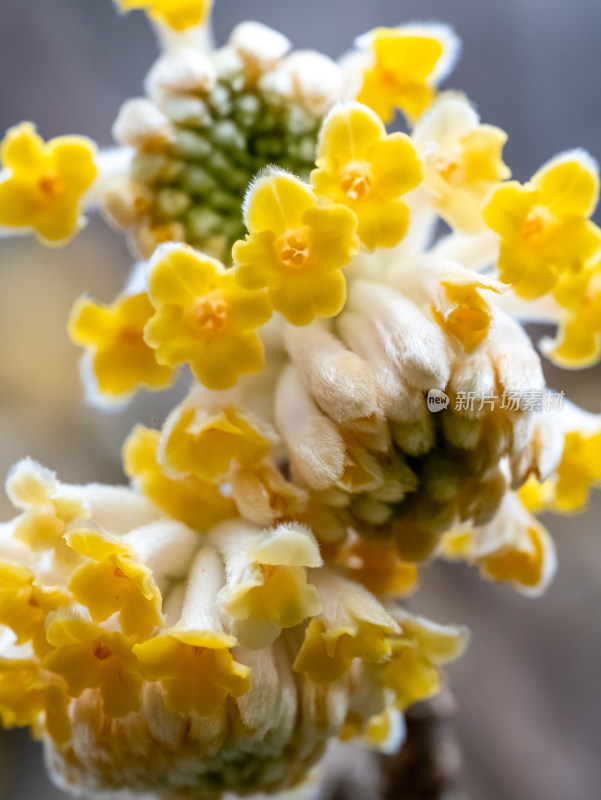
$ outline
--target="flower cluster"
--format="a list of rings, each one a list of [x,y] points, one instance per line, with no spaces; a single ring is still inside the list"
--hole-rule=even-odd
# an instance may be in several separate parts
[[[421,564],[437,557],[471,564],[489,581],[507,583],[532,597],[544,591],[557,568],[553,540],[535,515],[546,510],[569,514],[584,507],[591,488],[601,482],[601,418],[557,401],[551,410],[533,408],[527,398],[546,389],[540,359],[517,315],[551,315],[558,325],[557,340],[542,342],[543,352],[560,364],[577,367],[601,358],[601,232],[590,219],[600,192],[596,164],[581,150],[559,155],[522,187],[502,160],[505,132],[481,121],[465,95],[437,90],[456,58],[458,40],[446,26],[419,25],[373,30],[340,65],[314,52],[290,52],[288,39],[258,23],[242,23],[221,50],[207,50],[208,2],[120,0],[122,10],[144,8],[160,31],[165,50],[147,78],[148,98],[126,102],[114,128],[121,149],[105,155],[75,137],[44,143],[27,123],[9,132],[1,149],[0,224],[59,242],[76,233],[83,211],[98,203],[132,235],[139,261],[118,298],[107,307],[85,297],[74,305],[68,333],[82,348],[87,397],[100,406],[125,404],[141,387],[157,391],[171,385],[182,368],[191,369],[191,388],[156,431],[137,425],[125,443],[122,458],[131,486],[64,486],[49,471],[26,459],[10,473],[6,490],[21,514],[0,529],[0,717],[6,726],[25,725],[45,741],[54,779],[74,793],[128,790],[218,798],[224,791],[272,793],[299,784],[333,738],[359,738],[369,746],[392,750],[400,744],[402,711],[439,690],[443,665],[461,656],[468,638],[464,627],[438,625],[408,611],[406,599],[416,588]],[[398,110],[406,121],[406,133],[386,129]],[[465,408],[458,400],[467,395],[481,399]]]

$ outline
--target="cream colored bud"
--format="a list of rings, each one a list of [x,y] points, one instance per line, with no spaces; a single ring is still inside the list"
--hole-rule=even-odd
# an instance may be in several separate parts
[[[151,149],[173,141],[175,137],[175,132],[169,119],[152,101],[141,98],[128,100],[122,107],[113,127],[113,135],[117,142],[138,149]]]
[[[240,24],[234,29],[230,37],[229,44],[239,57],[244,65],[244,69],[247,74],[254,75],[273,69],[290,49],[291,43],[289,39],[277,31],[259,22],[248,21]]]
[[[145,82],[146,90],[153,99],[160,100],[166,97],[191,93],[209,93],[217,83],[217,70],[212,60],[205,54],[195,49],[187,48],[165,54],[156,63],[150,71]]]

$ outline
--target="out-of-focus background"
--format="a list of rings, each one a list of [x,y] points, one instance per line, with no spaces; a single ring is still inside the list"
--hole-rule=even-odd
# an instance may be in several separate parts
[[[473,629],[473,643],[465,659],[450,671],[451,684],[459,705],[458,726],[465,759],[465,786],[473,800],[587,800],[598,797],[601,786],[601,539],[601,495],[583,516],[547,520],[558,545],[560,568],[554,585],[541,601],[529,601],[505,589],[486,585],[470,572],[450,566],[427,570],[414,608],[441,621],[466,623]],[[216,0],[215,19],[216,42],[224,42],[236,21],[253,17],[285,32],[299,48],[316,48],[336,57],[348,49],[355,36],[374,26],[429,19],[452,23],[464,42],[461,60],[446,85],[467,91],[486,122],[502,126],[510,134],[505,158],[521,181],[557,152],[580,145],[601,158],[601,4],[596,0],[507,0],[490,4],[475,0],[243,0]],[[27,454],[56,469],[64,481],[120,481],[119,445],[134,420],[160,425],[166,402],[146,397],[126,414],[102,415],[85,407],[78,380],[76,351],[67,338],[64,325],[73,300],[84,292],[106,302],[117,293],[132,262],[124,243],[98,218],[67,249],[47,250],[28,239],[0,241],[0,474],[4,475],[12,463]],[[45,138],[65,133],[83,133],[109,146],[111,126],[123,99],[140,94],[142,81],[157,52],[152,30],[140,12],[119,18],[110,0],[0,0],[0,132],[23,119],[33,119]],[[0,798],[8,800],[57,800],[63,796],[46,783],[38,747],[20,733],[0,734]],[[548,382],[593,412],[601,409],[601,370],[569,373],[548,369]],[[1,497],[0,519],[13,515],[5,497]]]

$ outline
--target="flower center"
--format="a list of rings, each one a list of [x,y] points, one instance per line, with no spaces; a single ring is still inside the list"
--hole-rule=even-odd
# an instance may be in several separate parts
[[[129,326],[126,326],[121,329],[118,334],[118,340],[120,344],[125,345],[137,346],[138,345],[144,344],[143,331],[137,328]]]
[[[281,262],[287,267],[291,269],[298,270],[302,269],[306,266],[309,259],[310,253],[304,230],[300,229],[299,230],[287,231],[280,239],[278,243],[279,257]]]
[[[543,208],[535,208],[528,216],[522,226],[520,233],[521,239],[528,244],[535,244],[545,237],[553,221],[553,217],[547,209]]]
[[[436,169],[441,178],[447,182],[451,183],[453,179],[458,177],[459,166],[457,162],[441,156],[436,159]]]
[[[38,187],[42,193],[48,198],[55,198],[63,192],[64,188],[64,183],[59,176],[51,172],[42,176],[38,181]]]
[[[342,189],[351,200],[360,200],[365,198],[371,194],[373,187],[373,179],[370,168],[367,164],[354,164],[348,166],[342,171],[341,180]]]
[[[220,290],[215,290],[206,296],[197,300],[190,312],[191,319],[196,327],[205,333],[216,334],[224,332],[227,328],[229,323],[229,319],[228,306],[223,294]]]
[[[93,649],[93,653],[96,658],[100,660],[105,660],[109,658],[113,655],[111,649],[103,643],[99,641],[94,643]]]

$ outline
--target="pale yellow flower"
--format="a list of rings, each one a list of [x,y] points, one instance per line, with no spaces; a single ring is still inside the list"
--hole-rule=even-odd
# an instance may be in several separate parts
[[[443,93],[418,122],[412,136],[413,141],[424,161],[425,171],[425,184],[436,210],[453,227],[466,232],[474,233],[484,226],[482,212],[488,192],[496,185],[510,176],[510,171],[502,159],[502,150],[507,138],[506,133],[497,127],[480,123],[478,115],[467,99],[461,93]]]

